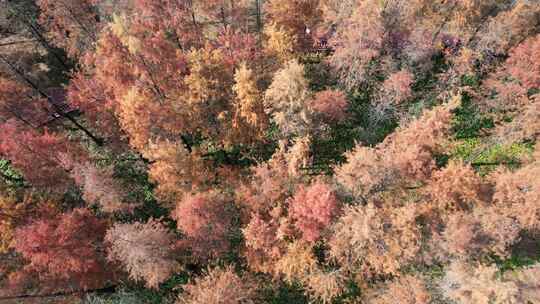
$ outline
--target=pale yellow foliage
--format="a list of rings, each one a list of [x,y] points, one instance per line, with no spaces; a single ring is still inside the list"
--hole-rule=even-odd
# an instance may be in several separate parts
[[[287,65],[276,73],[272,82],[265,94],[265,106],[267,113],[271,114],[274,121],[285,136],[297,135],[301,136],[309,134],[313,127],[312,113],[310,113],[307,103],[311,97],[311,93],[309,89],[309,84],[304,74],[304,66],[294,60],[287,63]]]
[[[275,266],[276,272],[282,274],[285,280],[291,283],[295,282],[295,280],[303,280],[316,266],[317,262],[312,251],[312,247],[305,243],[298,241],[289,244],[285,255],[279,259]]]
[[[324,303],[330,303],[336,297],[343,293],[345,286],[345,277],[342,272],[338,270],[327,272],[322,270],[318,264],[313,252],[313,247],[307,243],[299,241],[294,241],[288,245],[286,252],[275,264],[274,270],[286,281],[290,283],[300,282],[305,286],[307,294],[320,300]]]
[[[329,272],[325,272],[319,269],[317,269],[304,278],[303,282],[305,287],[308,294],[318,299],[323,303],[332,303],[333,298],[334,299],[343,293],[345,289],[346,279],[342,272],[338,270]]]
[[[203,133],[202,135],[221,139],[227,144],[238,141],[231,130],[234,112],[232,107],[234,96],[233,92],[234,78],[232,71],[233,67],[227,63],[223,50],[209,47],[190,51],[187,56],[189,66],[190,74],[184,78],[185,89],[181,93],[173,107],[176,112],[184,114],[186,118],[181,122],[187,125],[187,129]]]
[[[295,57],[294,52],[294,47],[296,40],[295,36],[289,33],[282,28],[275,24],[271,24],[265,27],[264,33],[267,37],[265,47],[265,51],[269,54],[274,56],[278,58],[279,62],[283,64],[291,60]]]
[[[294,177],[302,175],[302,170],[305,169],[311,165],[311,160],[310,149],[311,139],[308,135],[303,137],[295,138],[294,143],[287,151],[284,155],[288,166],[288,171],[289,175]]]
[[[263,97],[257,86],[256,78],[252,70],[243,62],[234,74],[235,82],[233,89],[236,96],[234,103],[235,111],[233,122],[233,126],[241,136],[253,139],[259,139],[263,137],[268,124],[267,114],[264,111]]]
[[[109,26],[112,32],[129,51],[132,54],[137,54],[141,48],[141,42],[136,36],[130,35],[128,22],[126,16],[122,15],[113,14],[112,21]]]
[[[230,72],[226,71],[226,67],[223,63],[224,59],[224,55],[222,51],[218,49],[211,49],[205,48],[203,49],[193,50],[187,55],[190,68],[190,74],[186,77],[185,82],[189,89],[186,102],[192,106],[207,102],[209,99],[217,101],[222,101],[230,95],[230,91],[224,87],[224,83],[232,84],[232,78],[230,78]]]
[[[147,117],[145,106],[147,105],[148,101],[144,94],[134,87],[132,87],[127,92],[125,96],[119,100],[119,106],[117,110],[117,115],[121,127],[129,136],[129,141],[132,146],[140,151],[144,151],[150,138],[150,127],[151,123]]]
[[[205,185],[207,176],[207,169],[200,153],[196,149],[190,153],[181,143],[167,141],[161,141],[156,143],[152,143],[147,154],[150,159],[154,161],[149,168],[149,177],[157,183],[156,194],[162,199],[169,202],[174,202],[182,198],[184,194]]]
[[[494,266],[477,265],[477,266],[467,264],[461,261],[455,261],[446,269],[446,273],[441,283],[441,287],[447,297],[462,304],[513,304],[524,303],[518,301],[519,290],[515,283],[498,279],[497,274],[498,269]]]
[[[12,197],[5,195],[0,195],[0,253],[4,253],[8,251],[10,245],[13,238],[14,228],[14,219],[16,219],[17,213],[21,208],[23,204],[17,204],[16,200]]]

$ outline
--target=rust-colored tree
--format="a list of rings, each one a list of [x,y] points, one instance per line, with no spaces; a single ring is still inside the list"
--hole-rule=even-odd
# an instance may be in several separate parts
[[[106,282],[114,278],[114,271],[105,261],[103,241],[107,227],[106,221],[98,218],[86,209],[75,209],[70,212],[53,216],[49,218],[38,219],[16,230],[12,247],[23,256],[29,262],[24,269],[28,274],[37,273],[46,286],[48,278],[53,282],[57,281],[72,284],[72,288],[87,289],[96,288],[105,286]],[[70,285],[61,285],[56,287],[65,288]]]

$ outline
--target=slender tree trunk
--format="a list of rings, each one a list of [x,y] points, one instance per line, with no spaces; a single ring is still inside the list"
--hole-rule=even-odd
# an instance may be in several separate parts
[[[509,165],[520,165],[521,163],[522,162],[514,161],[503,161],[499,162],[474,162],[470,164],[475,167],[490,166]]]
[[[257,31],[259,34],[262,30],[262,24],[261,7],[261,0],[255,0],[256,8],[256,23]]]
[[[13,45],[18,44],[28,43],[30,42],[34,42],[37,40],[31,39],[30,40],[26,40],[16,41],[4,43],[0,43],[0,47],[5,46]]]

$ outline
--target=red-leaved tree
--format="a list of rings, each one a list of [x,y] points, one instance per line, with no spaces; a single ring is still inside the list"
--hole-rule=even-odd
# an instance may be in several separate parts
[[[73,211],[48,218],[38,219],[23,227],[16,230],[12,247],[30,262],[24,268],[29,273],[38,273],[45,283],[49,279],[62,281],[73,288],[89,289],[103,286],[110,279],[114,278],[111,267],[107,266],[104,254],[103,240],[107,226],[107,222],[96,217],[87,209],[74,209]]]
[[[289,215],[294,220],[294,224],[302,233],[303,240],[313,242],[320,238],[321,234],[339,212],[340,204],[333,189],[322,181],[318,181],[309,186],[300,186],[297,190],[294,196],[289,202]]]
[[[232,225],[232,219],[234,214],[232,205],[223,194],[216,192],[209,192],[192,195],[188,194],[178,203],[174,212],[173,217],[177,220],[178,228],[187,236],[184,241],[184,245],[190,248],[195,256],[201,259],[205,259],[218,257],[227,252],[230,248],[230,242],[228,238],[230,236]]]

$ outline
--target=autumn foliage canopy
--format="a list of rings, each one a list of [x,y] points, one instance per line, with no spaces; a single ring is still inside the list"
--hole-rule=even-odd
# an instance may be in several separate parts
[[[146,0],[124,1],[92,0],[0,0],[0,300],[59,295],[79,298],[90,303],[166,303],[187,304],[328,303],[417,304],[513,304],[540,303],[540,2],[529,0],[268,0],[220,1]]]

